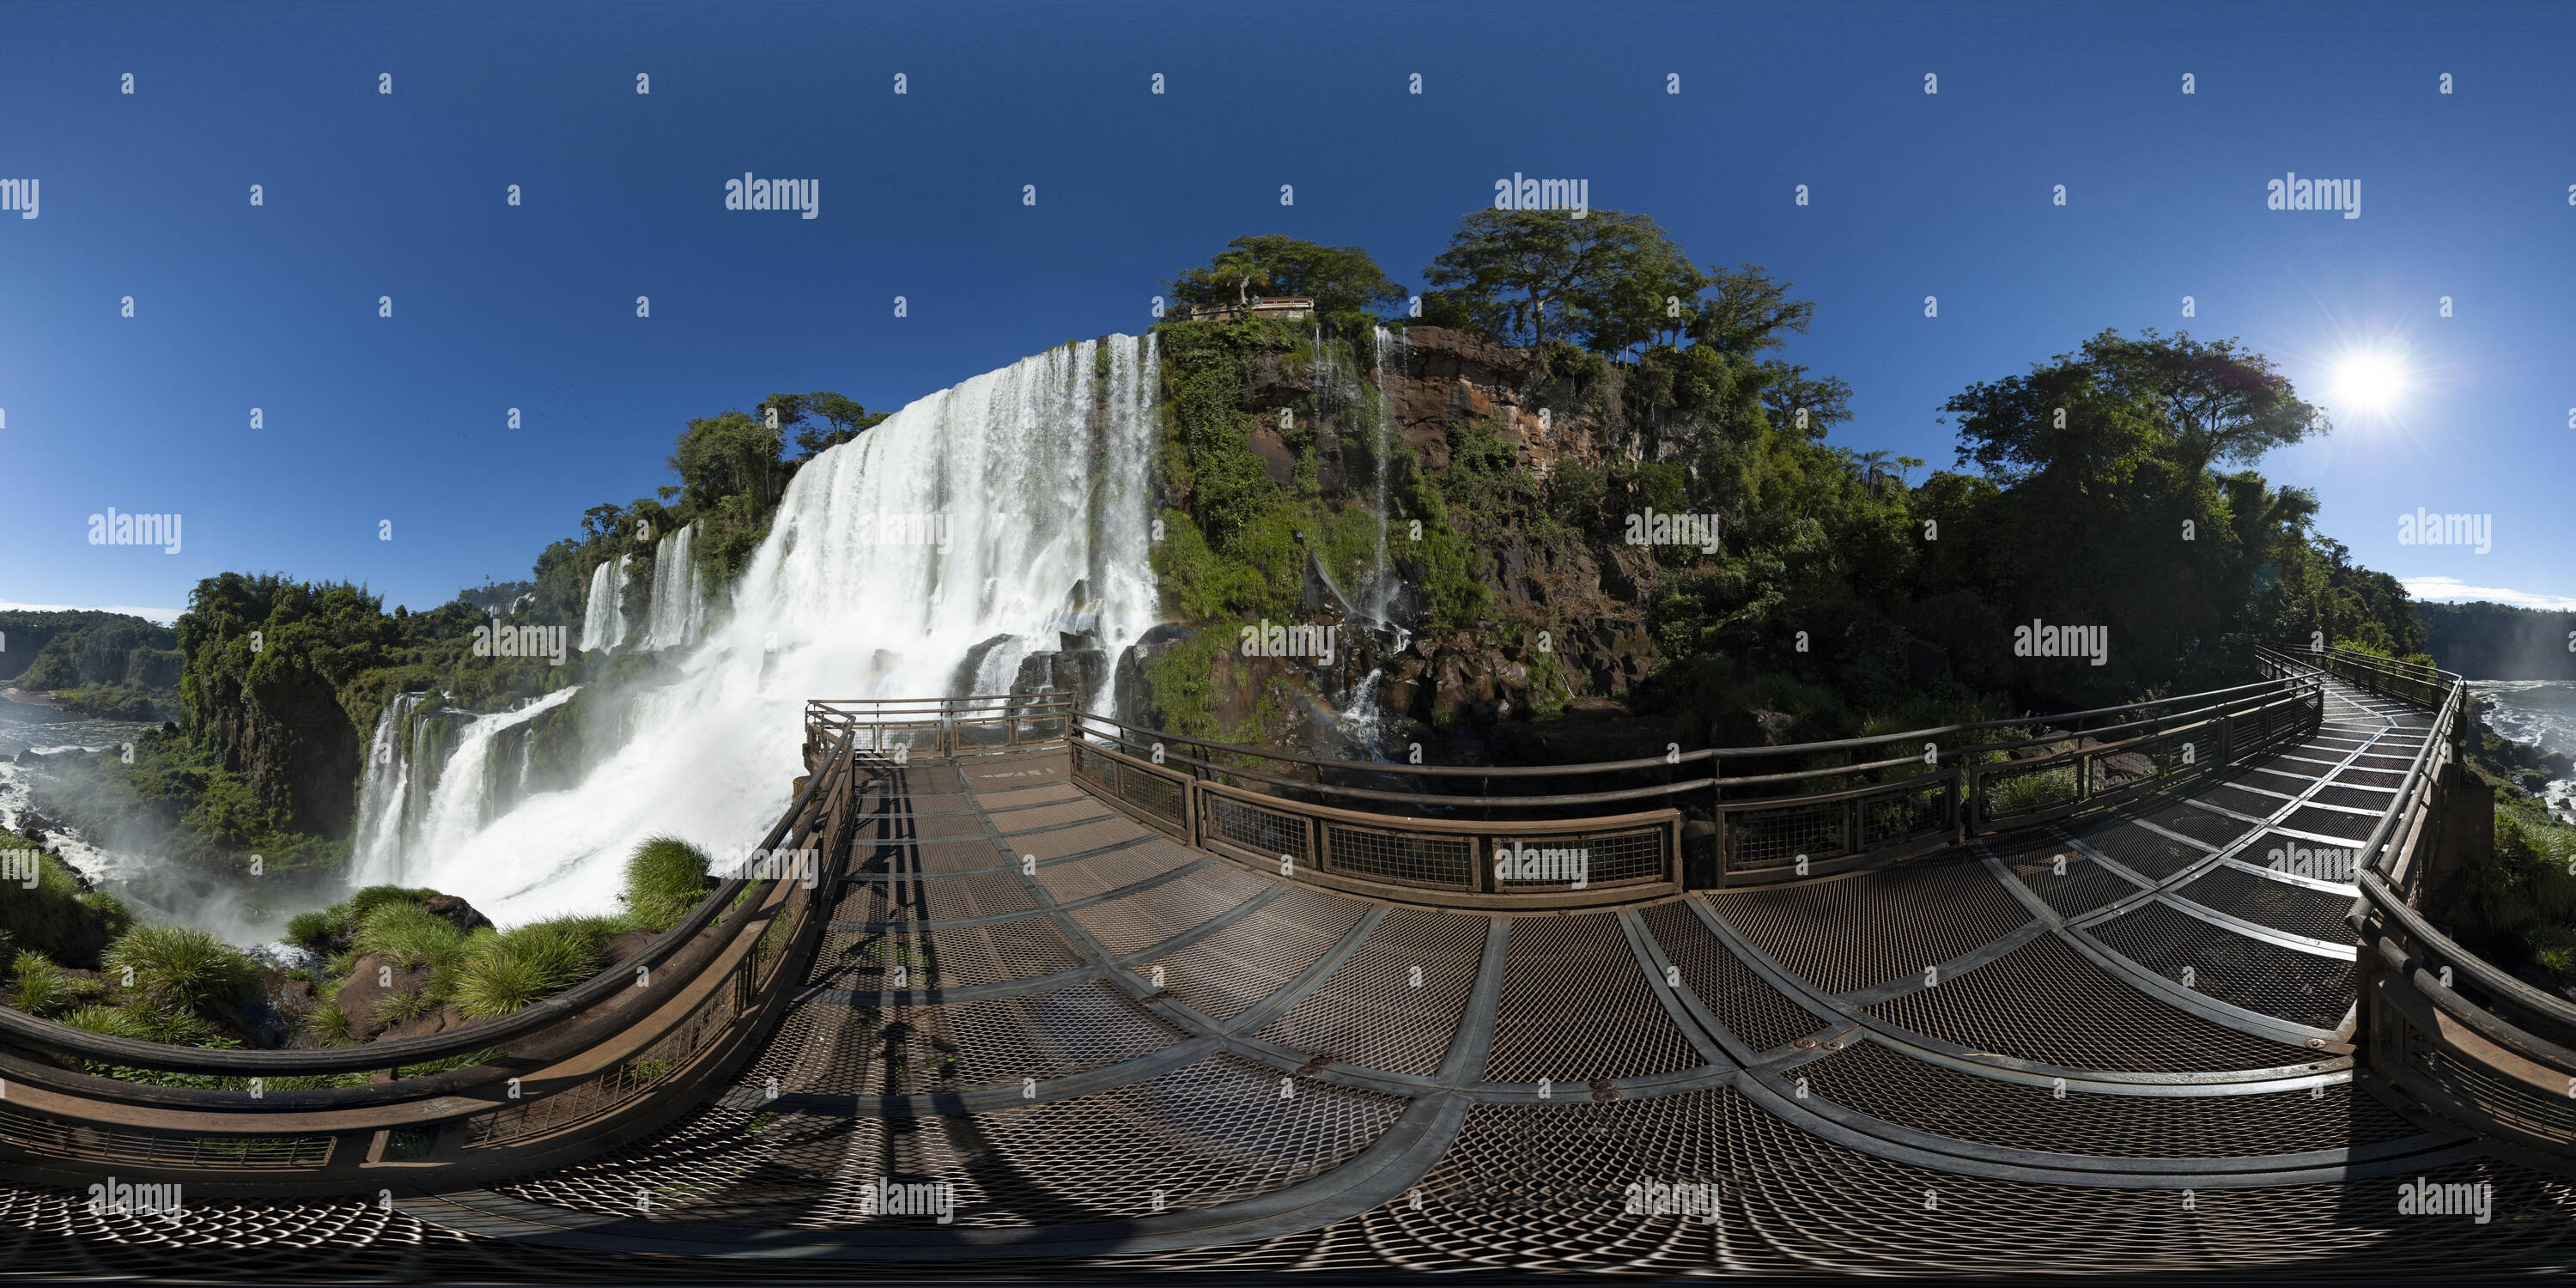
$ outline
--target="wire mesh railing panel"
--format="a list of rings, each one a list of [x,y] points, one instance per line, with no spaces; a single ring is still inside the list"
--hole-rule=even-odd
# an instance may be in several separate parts
[[[33,1154],[49,1157],[158,1167],[272,1171],[317,1169],[329,1164],[336,1143],[331,1136],[255,1137],[217,1137],[128,1130],[75,1124],[0,1107],[0,1140]]]
[[[1670,870],[1670,843],[1668,830],[1658,827],[1515,836],[1495,839],[1493,848],[1497,890],[1569,890],[1663,879]]]
[[[1325,826],[1325,869],[1333,872],[1391,882],[1467,890],[1475,889],[1475,847],[1472,838],[1358,826],[1330,821]]]
[[[2008,764],[1986,769],[1979,776],[1980,811],[1983,819],[2001,819],[2036,813],[2074,802],[2079,796],[2082,779],[2078,761],[2056,761],[2023,766]]]
[[[1734,871],[1790,867],[1802,858],[1819,861],[1844,855],[1848,846],[1845,824],[1848,809],[1842,801],[1728,809],[1726,830],[1728,867]]]
[[[1122,798],[1164,820],[1175,830],[1185,827],[1187,820],[1186,786],[1182,781],[1130,767],[1122,773],[1118,791]]]
[[[1285,856],[1301,860],[1308,854],[1309,822],[1302,816],[1254,805],[1231,797],[1212,795],[1204,798],[1209,832],[1215,837],[1266,857]]]
[[[1898,784],[1882,792],[1859,798],[1862,849],[1869,849],[1937,835],[1950,828],[1950,786],[1946,780],[1925,783]]]

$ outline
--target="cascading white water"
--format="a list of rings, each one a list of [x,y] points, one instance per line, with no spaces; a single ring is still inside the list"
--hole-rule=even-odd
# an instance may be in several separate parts
[[[703,583],[693,561],[694,524],[681,526],[661,539],[655,550],[653,574],[642,647],[647,650],[678,648],[695,643],[704,624]]]
[[[1392,619],[1397,582],[1390,567],[1387,534],[1390,517],[1389,466],[1394,440],[1394,379],[1405,375],[1405,338],[1380,325],[1375,328],[1374,369],[1378,394],[1373,437],[1373,466],[1377,528],[1373,569],[1362,591],[1364,612],[1382,622]]]
[[[624,642],[626,628],[622,607],[622,599],[629,557],[621,554],[615,561],[604,561],[594,569],[586,601],[583,630],[577,649],[585,652],[601,649],[614,649]]]
[[[1151,339],[1117,336],[1055,349],[914,402],[856,440],[829,450],[799,469],[733,594],[733,612],[677,665],[678,681],[637,697],[623,746],[592,749],[589,774],[573,789],[531,795],[485,820],[492,776],[482,771],[501,729],[533,717],[533,709],[474,721],[440,779],[424,824],[370,879],[441,888],[508,924],[565,912],[613,912],[626,856],[640,839],[665,832],[692,840],[716,856],[756,843],[786,805],[801,764],[803,702],[809,698],[949,694],[971,649],[1000,635],[968,683],[1007,682],[1029,650],[1057,648],[1059,632],[1093,632],[1113,660],[1156,621],[1157,596],[1149,559],[1157,360]]]
[[[396,695],[381,711],[371,742],[361,784],[357,819],[353,833],[354,871],[367,869],[370,856],[398,852],[402,837],[412,758],[402,744],[408,716],[419,704],[422,694],[406,692]]]
[[[580,686],[558,690],[509,712],[475,717],[464,729],[454,752],[449,757],[413,835],[405,837],[395,856],[414,853],[433,857],[470,851],[478,834],[490,823],[503,800],[516,802],[519,792],[500,793],[501,774],[523,775],[526,767],[515,754],[506,772],[494,763],[495,747],[510,732],[571,699]],[[403,882],[409,865],[397,860],[389,871],[368,871],[360,884]],[[515,750],[523,754],[528,744],[522,734]],[[499,856],[481,855],[486,862]]]

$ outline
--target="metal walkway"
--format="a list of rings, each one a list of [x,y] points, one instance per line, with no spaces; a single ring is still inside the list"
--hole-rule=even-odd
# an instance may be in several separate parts
[[[2435,725],[2428,713],[2334,680],[2317,733],[2222,778],[2070,828],[2037,827],[1880,869],[1779,886],[1694,893],[1615,911],[1467,916],[1321,890],[1181,845],[1075,788],[1062,747],[907,765],[860,835],[829,931],[784,1022],[730,1090],[669,1126],[562,1169],[458,1193],[196,1202],[180,1217],[91,1215],[73,1191],[0,1190],[0,1275],[149,1274],[275,1280],[848,1277],[897,1259],[904,1274],[1028,1272],[1034,1256],[1107,1277],[1150,1271],[1614,1270],[1651,1273],[2466,1272],[2576,1263],[2576,1169],[2449,1124],[2355,1065],[2355,887],[2334,861],[2366,838]],[[2486,1185],[2491,1215],[2400,1215],[2401,1186]]]

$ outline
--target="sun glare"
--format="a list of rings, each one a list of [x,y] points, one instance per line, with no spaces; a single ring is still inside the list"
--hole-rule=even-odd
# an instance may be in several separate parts
[[[2401,361],[2386,352],[2364,351],[2350,355],[2337,364],[2334,374],[2333,399],[2354,412],[2378,412],[2387,410],[2405,393],[2408,383],[2407,373]]]

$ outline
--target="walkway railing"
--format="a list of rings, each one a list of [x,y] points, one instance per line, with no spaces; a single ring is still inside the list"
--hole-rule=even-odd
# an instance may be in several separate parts
[[[1554,766],[1445,766],[1346,761],[1180,735],[1099,716],[1075,715],[1074,777],[1087,791],[1180,840],[1330,886],[1472,907],[1598,904],[1688,888],[1794,880],[1902,858],[2006,826],[2019,827],[2085,813],[2279,747],[2313,729],[2322,711],[2322,681],[2313,669],[2280,667],[2269,679],[2231,689],[2050,716],[1978,722],[1830,742],[1689,751],[1623,761]],[[1550,851],[1580,854],[1579,866],[1546,857]]]
[[[645,1130],[695,1105],[700,1088],[723,1082],[751,1055],[801,982],[797,971],[825,930],[856,797],[872,776],[845,735],[808,761],[812,772],[758,850],[816,850],[816,881],[790,871],[729,875],[678,924],[584,983],[523,1009],[432,1035],[321,1049],[258,1051],[187,1048],[101,1035],[0,1007],[0,1168],[20,1179],[74,1185],[100,1173],[218,1193],[370,1192],[385,1185],[460,1184],[529,1170],[588,1152],[602,1133]],[[196,1075],[199,1086],[165,1086],[129,1080],[135,1072]],[[320,1086],[359,1071],[375,1074],[369,1086]],[[464,1060],[470,1067],[404,1076]]]
[[[2471,713],[2464,681],[2458,675],[2340,650],[2297,652],[2302,660],[2361,687],[2430,712],[2434,728],[2413,756],[2391,804],[2355,856],[2361,897],[2352,916],[2361,936],[2363,1035],[2371,1064],[2395,1084],[2454,1121],[2560,1152],[2576,1152],[2576,1002],[2542,991],[2464,948],[2417,910],[2436,872],[2491,860],[2493,799],[2467,770],[2465,755]]]
[[[856,750],[863,755],[879,754],[899,762],[914,754],[941,756],[1005,751],[1027,745],[1060,742],[1066,738],[1071,701],[1055,694],[1018,695],[1005,694],[944,698],[815,699],[806,703],[806,751],[809,758],[844,730],[852,734]]]

